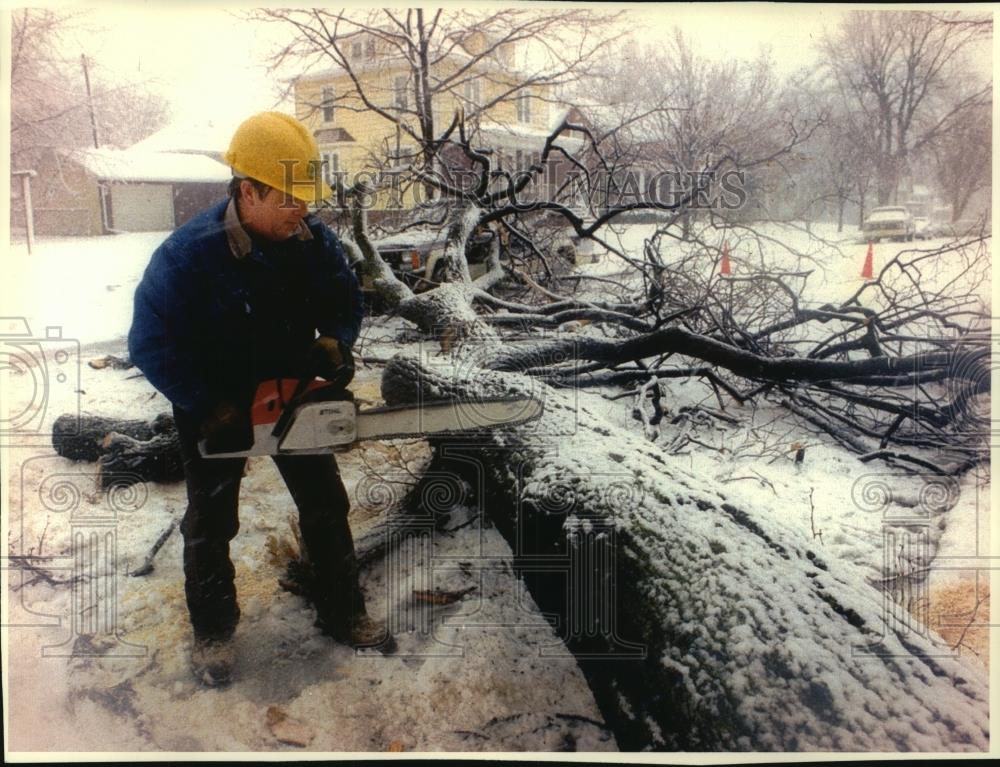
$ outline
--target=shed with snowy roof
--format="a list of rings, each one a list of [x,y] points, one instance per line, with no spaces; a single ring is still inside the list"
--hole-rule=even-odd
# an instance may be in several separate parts
[[[33,206],[37,232],[42,235],[86,236],[120,232],[169,231],[184,223],[199,211],[225,196],[231,172],[227,166],[209,156],[169,151],[155,151],[134,147],[127,149],[100,148],[56,152],[43,159],[44,168],[39,168],[38,184]]]

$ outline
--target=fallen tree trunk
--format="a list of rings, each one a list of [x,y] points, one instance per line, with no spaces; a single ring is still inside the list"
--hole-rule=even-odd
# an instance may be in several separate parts
[[[908,625],[900,628],[888,622],[880,596],[855,564],[825,560],[797,530],[784,526],[772,509],[731,504],[717,486],[686,471],[662,449],[613,426],[575,402],[575,391],[556,390],[532,378],[489,368],[526,369],[580,359],[579,350],[556,343],[522,354],[505,350],[499,334],[471,309],[478,287],[462,281],[419,296],[397,293],[396,310],[439,342],[424,358],[396,357],[386,366],[382,393],[388,404],[530,393],[544,398],[546,414],[539,422],[460,440],[438,438],[435,468],[445,466],[479,492],[479,506],[511,544],[515,565],[541,610],[551,618],[566,644],[550,652],[572,652],[588,679],[604,717],[623,750],[708,750],[977,751],[989,748],[987,690],[984,675],[951,657],[947,649]],[[832,372],[840,376],[897,376],[922,369],[915,358],[888,367],[881,361],[772,360],[714,344],[709,361],[754,379],[826,381]],[[622,344],[586,346],[596,359],[622,361],[670,351],[686,354],[695,340],[687,333],[670,328]],[[946,367],[950,360],[931,356],[921,361]],[[362,550],[386,538],[373,531]]]
[[[876,357],[854,360],[834,360],[797,357],[764,357],[677,326],[670,326],[652,333],[616,342],[591,339],[571,339],[552,343],[545,347],[514,351],[497,358],[491,367],[498,370],[520,370],[568,358],[617,364],[667,354],[681,354],[727,369],[740,376],[760,381],[804,383],[842,380],[854,383],[897,381],[899,386],[913,386],[914,376],[943,370],[977,382],[977,393],[988,390],[988,379],[984,378],[983,371],[988,362],[989,350],[985,349],[959,357],[953,352],[922,353],[899,358]],[[939,374],[932,380],[941,380]]]
[[[618,429],[574,402],[574,393],[544,387],[545,415],[538,422],[465,440],[438,440],[437,455],[484,492],[479,504],[511,544],[517,568],[542,611],[549,614],[589,681],[604,716],[623,750],[718,750],[975,751],[988,749],[988,698],[984,675],[949,656],[948,649],[911,629],[887,625],[880,596],[854,564],[825,560],[799,532],[782,524],[769,508],[738,508],[709,482],[688,473],[660,449]],[[398,357],[389,363],[383,379],[383,396],[391,404],[441,398],[539,393],[539,383],[520,375],[445,366],[435,358]]]

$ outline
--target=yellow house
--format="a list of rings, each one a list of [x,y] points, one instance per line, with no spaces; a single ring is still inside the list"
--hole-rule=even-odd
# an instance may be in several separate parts
[[[361,31],[339,41],[351,70],[341,66],[292,79],[296,116],[314,131],[329,180],[338,174],[349,185],[358,173],[371,174],[419,161],[417,143],[398,122],[420,136],[413,68],[376,35]],[[539,154],[552,125],[552,86],[547,83],[528,84],[527,76],[513,67],[514,52],[510,44],[501,45],[475,60],[490,45],[482,32],[467,33],[431,68],[431,101],[435,138],[447,128],[459,107],[465,111],[467,132],[473,134],[476,148],[492,148],[505,170],[526,168]],[[413,206],[413,191],[396,200],[404,207]]]

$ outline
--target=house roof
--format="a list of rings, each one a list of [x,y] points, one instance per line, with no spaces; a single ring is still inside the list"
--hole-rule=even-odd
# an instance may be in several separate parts
[[[375,57],[349,61],[351,68],[357,75],[372,71],[379,71],[395,69],[402,69],[409,72],[411,67],[406,58],[398,54],[382,54]],[[347,71],[344,67],[337,65],[281,78],[282,82],[291,83],[324,81],[345,75]],[[520,69],[514,65],[497,60],[495,56],[485,55],[480,58],[476,64],[476,71],[500,72],[510,75],[521,75]],[[447,52],[446,58],[457,64],[466,64],[476,57],[457,45]]]
[[[209,120],[201,122],[179,121],[175,122],[130,147],[141,151],[190,153],[214,156],[220,159],[227,149],[232,137],[240,123],[248,115],[236,115],[229,119],[223,120]]]
[[[514,142],[518,144],[517,148],[540,148],[558,124],[557,122],[550,128],[541,128],[515,123],[501,123],[488,119],[483,119],[480,123],[480,131],[483,136],[502,143]],[[581,143],[582,138],[572,133],[562,133],[557,141],[569,146]]]
[[[125,150],[107,149],[92,149],[69,152],[68,156],[79,163],[89,172],[100,180],[127,182],[160,182],[227,183],[231,177],[231,170],[225,165],[204,155],[173,152],[161,152],[147,151],[133,147]]]
[[[314,137],[319,144],[346,142],[355,142],[354,137],[347,131],[341,127],[333,127],[329,128],[321,128],[314,131]]]

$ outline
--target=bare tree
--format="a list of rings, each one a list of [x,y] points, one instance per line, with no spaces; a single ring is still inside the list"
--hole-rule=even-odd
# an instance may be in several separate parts
[[[74,36],[83,28],[85,17],[57,10],[24,8],[12,11],[11,42],[11,153],[13,162],[30,165],[39,153],[55,149],[69,149],[92,145],[96,128],[99,143],[121,146],[130,144],[148,135],[164,124],[167,113],[165,101],[140,83],[113,83],[105,72],[88,60],[88,75],[91,79],[91,92],[88,97],[80,51],[75,48]]]
[[[969,108],[987,103],[992,85],[976,77],[968,87],[955,87],[973,76],[965,69],[963,57],[973,43],[992,31],[989,25],[963,23],[972,20],[957,12],[947,14],[916,11],[852,11],[838,28],[825,38],[821,47],[825,64],[840,95],[842,111],[858,113],[863,129],[870,132],[871,157],[877,176],[877,200],[882,206],[894,198],[900,178],[910,170],[913,157],[924,151]]]
[[[680,237],[692,239],[694,221],[707,221],[720,228],[733,221],[809,219],[826,195],[804,184],[811,138],[823,121],[825,106],[796,78],[780,80],[765,52],[752,60],[730,59],[719,63],[696,51],[677,27],[663,46],[650,46],[607,63],[604,74],[588,89],[584,103],[599,98],[602,127],[616,142],[601,141],[601,154],[609,164],[616,160],[634,172],[645,172],[645,194],[655,194],[664,191],[650,188],[648,178],[673,181],[676,186],[699,187],[688,205],[679,207],[675,214]],[[725,173],[738,174],[742,199],[725,198],[721,182]]]
[[[802,204],[814,206],[817,210],[825,213],[831,211],[836,220],[838,233],[843,231],[848,206],[858,209],[857,227],[862,225],[868,200],[875,180],[873,154],[870,140],[873,133],[866,124],[864,114],[844,109],[836,91],[824,83],[804,82],[798,84],[805,96],[813,103],[819,124],[813,137],[803,149],[804,160],[800,166],[792,169],[792,177],[796,184],[794,195]]]
[[[68,26],[76,21],[73,15],[50,9],[25,9],[12,11],[11,42],[11,153],[14,164],[29,150],[44,147],[85,145],[89,139],[88,125],[79,118],[85,116],[86,94],[83,87],[76,88],[76,77],[66,77],[68,62],[61,52]]]
[[[127,147],[154,133],[166,125],[171,111],[165,99],[154,91],[150,83],[140,82],[116,83],[103,67],[97,67],[91,70],[95,79],[93,90],[93,102],[101,143],[116,147]]]
[[[418,8],[397,12],[385,8],[366,12],[318,9],[260,11],[256,17],[288,24],[295,32],[292,41],[275,55],[274,66],[295,62],[303,73],[314,66],[336,67],[347,73],[351,87],[333,96],[338,108],[374,113],[398,129],[402,137],[416,145],[424,171],[431,171],[451,131],[438,124],[444,100],[449,107],[457,99],[463,106],[468,127],[498,104],[516,99],[520,93],[531,91],[534,98],[556,99],[556,90],[576,81],[587,66],[613,45],[616,37],[608,31],[615,15],[577,9],[541,12],[517,7],[490,12]],[[398,69],[402,63],[406,75],[399,89],[385,78],[371,77],[367,69]],[[516,77],[509,76],[511,67],[520,71]],[[329,105],[318,103],[310,105],[317,110]],[[360,56],[355,55],[355,45],[361,46]]]
[[[980,190],[991,188],[992,146],[992,101],[983,104],[977,104],[960,113],[953,122],[951,128],[934,141],[931,148],[937,180],[951,206],[952,222],[961,218],[974,194]]]
[[[716,64],[699,55],[677,27],[665,50],[648,49],[640,62],[646,75],[635,79],[646,92],[647,103],[667,103],[650,115],[649,150],[669,169],[682,173],[698,172],[708,167],[712,158],[729,157],[733,167],[744,169],[754,165],[757,176],[764,174],[762,158],[766,158],[786,134],[786,125],[777,125],[781,120],[775,79],[769,60],[763,56],[753,62],[734,60]],[[692,211],[686,210],[681,217],[683,236],[687,240],[691,234]]]

